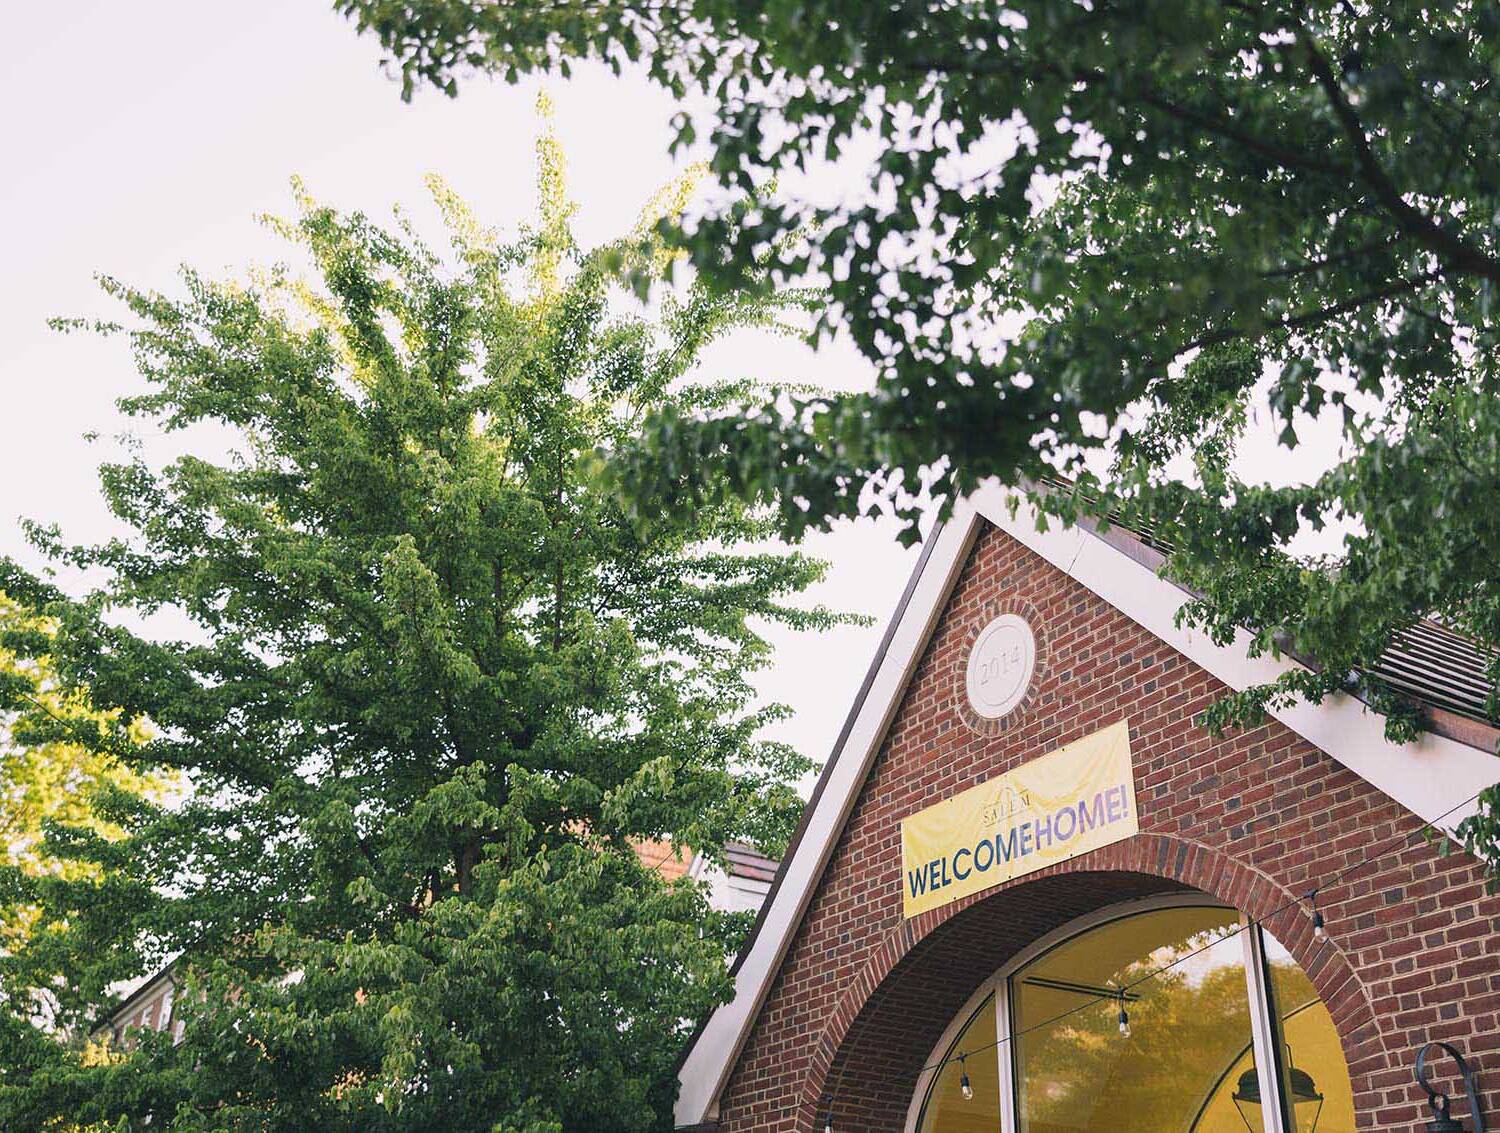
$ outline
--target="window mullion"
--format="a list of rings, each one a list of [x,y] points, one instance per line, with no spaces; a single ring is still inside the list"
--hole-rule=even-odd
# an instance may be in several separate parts
[[[1019,1125],[1017,1106],[1018,1092],[1014,1078],[1015,1058],[1011,1046],[1010,980],[1006,978],[998,980],[994,996],[996,1033],[997,1039],[995,1053],[998,1060],[998,1088],[1000,1128],[1001,1133],[1018,1133]]]
[[[1241,934],[1244,951],[1244,968],[1246,976],[1255,1064],[1261,1097],[1261,1110],[1265,1133],[1296,1133],[1287,1130],[1276,1039],[1278,1028],[1272,1014],[1261,928],[1241,913]]]

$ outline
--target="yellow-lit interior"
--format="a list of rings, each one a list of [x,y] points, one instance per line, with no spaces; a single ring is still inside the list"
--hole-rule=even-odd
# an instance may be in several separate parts
[[[1283,1044],[1283,1065],[1308,1072],[1323,1100],[1320,1106],[1307,1102],[1296,1106],[1298,1133],[1307,1133],[1315,1111],[1317,1133],[1353,1133],[1355,1125],[1352,1085],[1340,1041],[1329,1011],[1319,998],[1309,979],[1278,941],[1266,934],[1266,952],[1273,1002],[1281,1021],[1280,1027]]]
[[[1250,1010],[1239,915],[1222,907],[1202,906],[1156,910],[1117,918],[1063,942],[1016,972],[1009,983],[1014,1041],[997,1048],[993,995],[977,1008],[943,1057],[967,1056],[962,1064],[950,1062],[935,1076],[921,1111],[918,1133],[1000,1133],[999,1059],[1014,1059],[1019,1133],[1248,1133],[1259,1133],[1261,1116],[1254,1097],[1237,1093],[1242,1076],[1255,1083]],[[1354,1133],[1354,1110],[1349,1075],[1333,1022],[1305,974],[1275,940],[1265,937],[1273,1005],[1279,1017],[1282,1052],[1283,1093],[1292,1096],[1290,1066],[1308,1074],[1321,1101],[1304,1098],[1293,1106],[1299,1132]],[[1098,995],[1124,986],[1128,991],[1129,1037],[1118,1032],[1119,998]],[[960,1081],[966,1071],[974,1096],[963,1098]]]
[[[1235,1085],[1234,1068],[1250,1059],[1251,1028],[1237,913],[1211,907],[1160,910],[1113,920],[1054,949],[1020,970],[1012,980],[1021,1133],[1243,1133],[1244,1126],[1231,1098]],[[1043,978],[1101,989],[1131,984],[1177,960],[1176,967],[1131,989],[1140,998],[1126,1003],[1132,1031],[1128,1038],[1118,1032],[1119,1003],[1080,992],[1038,987],[1033,981]]]
[[[974,1051],[962,1064],[951,1062],[944,1066],[937,1076],[926,1101],[918,1128],[921,1133],[997,1133],[1000,1128],[999,1087],[994,999],[991,995],[975,1012],[947,1053],[948,1058]],[[962,1077],[966,1070],[973,1093],[972,1099],[964,1099],[961,1088]]]

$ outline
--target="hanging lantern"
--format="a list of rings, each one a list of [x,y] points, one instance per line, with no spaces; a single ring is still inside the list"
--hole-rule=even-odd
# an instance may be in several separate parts
[[[1429,1133],[1466,1133],[1464,1124],[1449,1114],[1449,1096],[1431,1085],[1428,1078],[1427,1055],[1435,1047],[1449,1054],[1456,1063],[1468,1098],[1471,1118],[1474,1125],[1474,1133],[1487,1133],[1474,1074],[1467,1062],[1455,1047],[1445,1042],[1436,1041],[1425,1044],[1419,1051],[1415,1066],[1416,1079],[1427,1093],[1434,1118],[1424,1126]]]
[[[1289,1071],[1289,1088],[1297,1133],[1314,1133],[1325,1098],[1317,1089],[1313,1078],[1305,1071],[1292,1066]],[[1250,1133],[1260,1133],[1264,1128],[1261,1110],[1262,1100],[1257,1069],[1251,1067],[1240,1076],[1232,1099]]]

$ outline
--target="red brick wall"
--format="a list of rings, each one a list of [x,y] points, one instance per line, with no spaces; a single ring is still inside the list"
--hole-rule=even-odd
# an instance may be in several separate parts
[[[108,1025],[117,1040],[123,1043],[126,1049],[133,1049],[138,1041],[132,1034],[136,1029],[147,1028],[160,1031],[166,1029],[172,1021],[167,1002],[168,990],[174,990],[169,982],[163,981],[149,989],[149,993],[143,997],[130,1002],[127,1010],[117,1012]]]
[[[1129,897],[1182,888],[1200,889],[1260,917],[1377,850],[1385,852],[1319,895],[1332,940],[1319,947],[1301,910],[1281,912],[1266,925],[1307,970],[1335,1017],[1350,1065],[1361,1130],[1412,1130],[1427,1117],[1409,1068],[1417,1045],[1430,1037],[1454,1040],[1482,1070],[1492,1124],[1500,1124],[1500,898],[1486,896],[1478,864],[1460,853],[1445,857],[1418,835],[1420,821],[1279,723],[1213,741],[1191,721],[1225,686],[1007,535],[986,526],[939,623],[724,1093],[721,1126],[732,1133],[820,1130],[824,1098],[834,1094],[838,1130],[901,1131],[920,1066],[955,1013],[981,981],[1024,945],[1081,913]],[[1122,718],[1129,718],[1142,834],[906,922],[901,916],[899,821],[903,816]],[[1000,609],[1024,609],[1038,635],[1041,660],[1033,693],[1016,717],[982,731],[963,715],[963,669],[968,641]]]

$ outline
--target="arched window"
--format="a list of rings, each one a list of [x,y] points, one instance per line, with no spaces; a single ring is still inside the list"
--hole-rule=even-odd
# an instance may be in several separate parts
[[[1293,1133],[1354,1133],[1353,1090],[1334,1024],[1307,976],[1275,939],[1235,911],[1200,898],[1197,903],[1176,898],[1106,912],[1047,938],[979,989],[929,1061],[948,1060],[923,1074],[907,1127],[914,1133]]]

